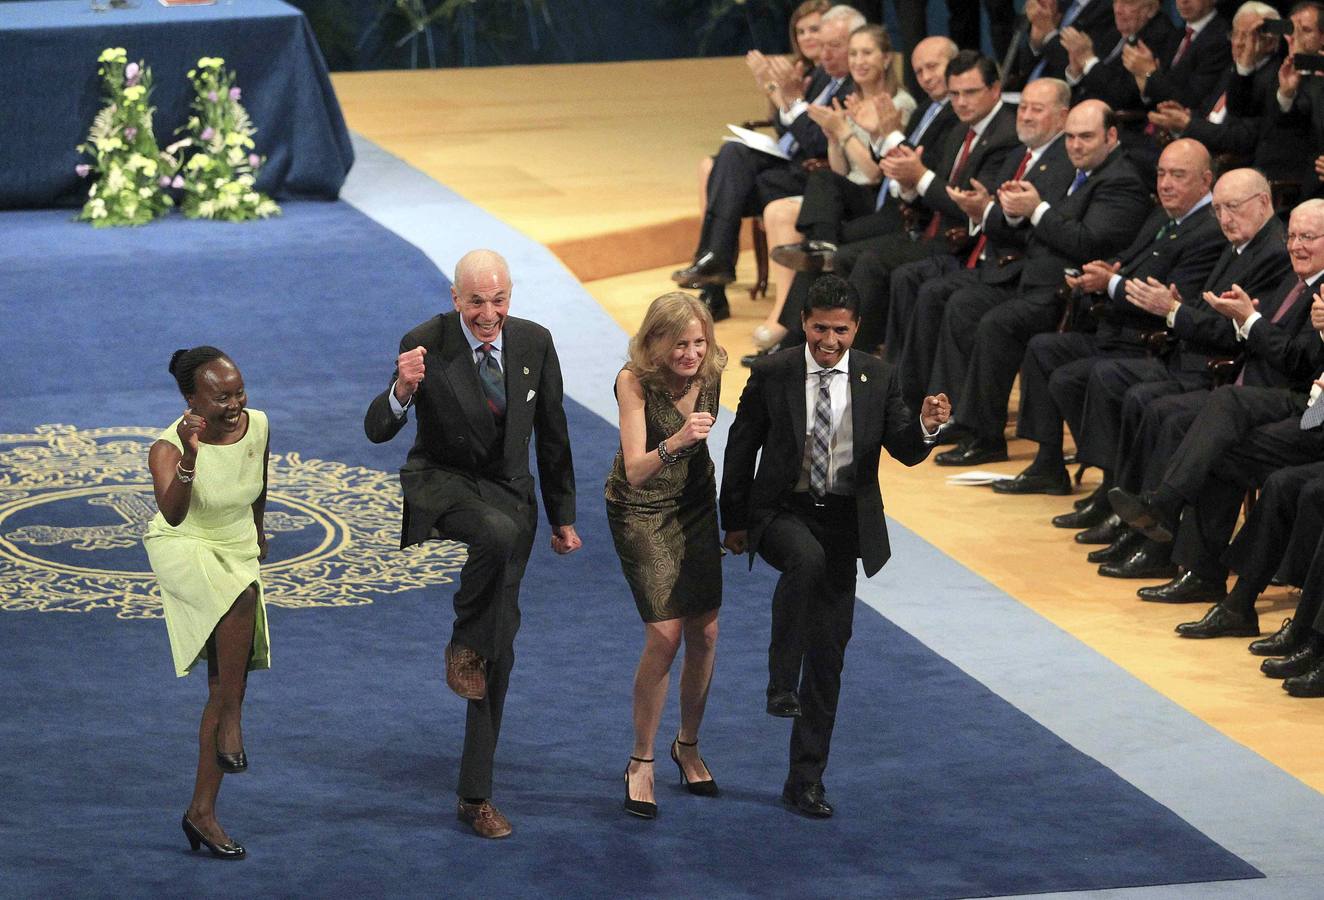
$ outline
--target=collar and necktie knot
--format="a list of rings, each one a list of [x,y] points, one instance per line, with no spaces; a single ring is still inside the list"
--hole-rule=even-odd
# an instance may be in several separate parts
[[[495,418],[499,421],[503,419],[506,409],[506,396],[502,368],[496,358],[496,350],[492,344],[484,342],[476,351],[480,356],[478,363],[478,372],[486,401]]]

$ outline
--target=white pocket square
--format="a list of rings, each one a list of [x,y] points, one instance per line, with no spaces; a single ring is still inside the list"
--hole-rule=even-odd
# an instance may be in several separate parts
[[[526,402],[530,401],[535,397],[536,391],[531,389],[529,390],[526,398]]]

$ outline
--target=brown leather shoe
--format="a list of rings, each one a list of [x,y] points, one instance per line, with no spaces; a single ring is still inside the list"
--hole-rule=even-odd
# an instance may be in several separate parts
[[[479,836],[492,839],[502,838],[511,834],[512,828],[505,816],[488,800],[475,804],[459,800],[457,807],[457,818],[470,825]]]
[[[466,700],[482,700],[486,695],[486,684],[483,659],[474,651],[465,647],[451,643],[446,646],[445,653],[446,683],[455,693]]]

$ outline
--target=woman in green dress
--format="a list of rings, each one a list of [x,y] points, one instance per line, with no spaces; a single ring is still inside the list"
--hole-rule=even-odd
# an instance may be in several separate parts
[[[706,305],[687,293],[670,293],[655,299],[629,346],[629,360],[616,379],[621,443],[605,488],[609,524],[622,567],[644,625],[644,645],[633,685],[634,746],[626,772],[626,812],[646,818],[654,818],[653,746],[667,692],[671,665],[683,641],[685,648],[680,690],[680,727],[669,751],[689,792],[714,797],[718,786],[698,753],[698,732],[706,703],[715,654],[721,596],[721,557],[713,464],[705,442],[717,414],[721,372],[727,355],[715,342],[712,317]]]
[[[219,349],[203,346],[175,352],[168,366],[188,407],[183,415],[162,432],[150,449],[149,462],[158,510],[144,538],[150,564],[157,577],[177,676],[186,675],[198,662],[206,661],[209,691],[199,730],[199,755],[193,798],[180,823],[194,851],[205,844],[214,857],[244,859],[245,849],[229,837],[216,819],[215,806],[223,774],[247,771],[240,718],[248,670],[270,668],[270,650],[258,563],[267,552],[263,527],[269,446],[267,418],[262,412],[248,408],[242,376],[233,362]]]

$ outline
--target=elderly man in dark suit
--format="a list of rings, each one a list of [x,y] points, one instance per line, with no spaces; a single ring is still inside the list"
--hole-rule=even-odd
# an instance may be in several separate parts
[[[1090,100],[1075,106],[1068,116],[1065,131],[1066,150],[1076,172],[1064,197],[1044,197],[1030,181],[1008,181],[999,189],[997,207],[984,224],[992,236],[1003,230],[1029,230],[1023,269],[1012,296],[975,298],[964,304],[949,303],[943,319],[942,335],[930,382],[931,389],[947,390],[959,384],[954,416],[969,434],[957,448],[934,457],[939,465],[971,465],[1006,458],[1005,428],[1010,390],[1031,336],[1054,329],[1062,314],[1057,295],[1066,267],[1078,268],[1101,253],[1120,252],[1134,237],[1135,223],[1146,219],[1150,210],[1149,191],[1121,149],[1110,109],[1103,102]]]
[[[1063,422],[1068,416],[1073,433],[1080,430],[1079,414],[1090,369],[1101,356],[1140,357],[1145,352],[1140,340],[1141,327],[1149,323],[1125,300],[1124,285],[1128,279],[1153,277],[1193,293],[1205,280],[1221,252],[1222,236],[1210,208],[1212,180],[1209,153],[1194,140],[1178,140],[1168,145],[1160,159],[1156,187],[1161,204],[1139,228],[1130,247],[1110,259],[1097,259],[1083,265],[1082,274],[1066,278],[1068,286],[1082,295],[1072,301],[1099,311],[1094,329],[1080,328],[1036,335],[1030,341],[1020,368],[1020,404],[1016,434],[1040,445],[1034,461],[1014,479],[994,484],[995,492],[1069,494],[1072,486],[1063,459]],[[1088,312],[1078,309],[1076,319],[1089,318]],[[1058,407],[1057,398],[1067,401]]]
[[[827,275],[813,285],[803,319],[807,345],[778,352],[755,362],[729,433],[720,503],[725,546],[734,553],[756,552],[782,573],[773,598],[768,697],[768,713],[796,718],[791,735],[789,773],[781,796],[787,805],[807,816],[822,818],[833,814],[822,783],[836,714],[842,666],[853,619],[857,559],[862,559],[867,577],[877,572],[891,555],[877,475],[881,449],[909,466],[922,461],[950,409],[945,396],[926,397],[917,416],[903,404],[893,368],[871,356],[850,349],[858,326],[858,297],[847,281]]]
[[[506,263],[495,251],[477,250],[466,254],[457,265],[451,294],[455,310],[421,323],[402,338],[390,387],[372,400],[364,420],[365,433],[376,444],[392,439],[403,427],[413,408],[418,432],[400,474],[404,500],[402,548],[436,537],[464,542],[469,552],[453,600],[456,617],[445,655],[446,683],[469,703],[458,787],[458,817],[485,838],[508,836],[511,824],[491,802],[493,761],[514,654],[513,644],[519,621],[518,594],[536,530],[537,506],[528,461],[530,437],[534,438],[542,497],[552,529],[551,546],[558,555],[572,552],[582,544],[575,530],[575,486],[559,364],[550,334],[537,323],[508,316],[512,284]]]

